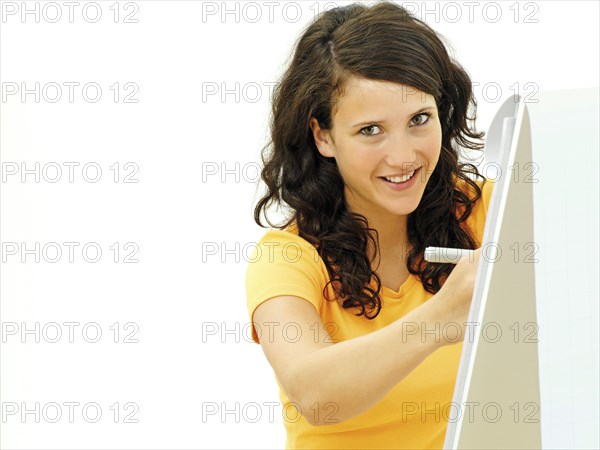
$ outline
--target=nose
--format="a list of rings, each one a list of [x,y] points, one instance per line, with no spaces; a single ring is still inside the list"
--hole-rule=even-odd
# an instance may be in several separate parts
[[[401,131],[398,131],[388,140],[385,152],[386,156],[385,161],[389,168],[398,172],[404,172],[416,167],[416,142],[405,129]]]

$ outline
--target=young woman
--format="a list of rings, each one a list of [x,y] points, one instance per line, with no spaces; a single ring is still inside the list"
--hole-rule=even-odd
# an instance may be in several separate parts
[[[475,165],[459,163],[459,148],[482,149],[482,135],[468,125],[475,117],[476,106],[467,72],[451,59],[436,32],[395,3],[381,2],[370,6],[354,4],[325,11],[311,23],[298,41],[291,61],[277,86],[273,100],[270,149],[261,175],[269,190],[256,206],[254,218],[261,227],[261,212],[275,202],[291,210],[285,224],[271,226],[257,245],[246,272],[247,304],[254,342],[260,344],[276,375],[287,434],[286,448],[329,449],[442,448],[444,440],[472,293],[492,184],[479,174]],[[429,246],[476,249],[474,259],[463,258],[455,265],[424,262],[424,249]]]

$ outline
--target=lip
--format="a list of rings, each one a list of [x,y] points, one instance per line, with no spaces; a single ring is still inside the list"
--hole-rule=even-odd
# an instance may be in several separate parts
[[[391,182],[389,182],[382,178],[379,178],[380,181],[389,188],[396,191],[401,191],[406,190],[410,188],[415,184],[419,174],[420,174],[421,167],[417,168],[412,176],[407,182],[401,183],[396,184]]]
[[[399,174],[389,175],[385,176],[388,178],[397,177],[402,177],[412,172],[410,171],[408,171],[403,174]],[[420,166],[414,169],[412,170],[417,170],[422,166]]]

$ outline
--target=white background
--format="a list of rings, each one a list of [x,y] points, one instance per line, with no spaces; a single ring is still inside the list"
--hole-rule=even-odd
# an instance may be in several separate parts
[[[275,379],[259,345],[249,343],[244,278],[250,247],[264,232],[252,219],[253,206],[264,186],[256,182],[259,153],[267,138],[270,87],[284,67],[297,36],[327,2],[273,2],[271,9],[264,2],[110,1],[75,5],[71,22],[69,6],[62,2],[3,2],[0,26],[1,132],[2,176],[0,222],[3,257],[0,280],[2,335],[1,358],[1,448],[283,448],[285,439]],[[599,7],[597,2],[402,2],[451,42],[455,56],[471,75],[479,105],[478,130],[486,130],[499,104],[518,90],[534,104],[540,91],[598,86]],[[598,447],[598,428],[560,430],[542,424],[545,448]],[[98,263],[86,262],[81,250],[89,242],[87,257],[94,258],[96,245],[103,251]],[[22,162],[31,170],[39,163],[40,182],[33,173],[21,181]],[[559,381],[542,393],[542,403],[555,397]],[[38,102],[33,93],[21,98],[21,88],[33,89],[40,83]],[[46,248],[46,253],[24,255],[23,241],[27,249]],[[564,364],[573,367],[592,356],[578,353],[578,359]],[[55,82],[62,88],[62,97],[53,103]],[[558,309],[544,312],[558,321],[563,312]],[[63,256],[54,264],[55,246],[58,242]],[[57,328],[51,324],[58,323],[63,337],[52,344]],[[102,89],[98,100],[92,103],[95,83]],[[56,166],[62,167],[62,177],[52,184]],[[64,242],[74,242],[73,263]],[[72,343],[66,322],[76,322]],[[98,182],[91,182],[97,166],[103,170]],[[78,83],[69,102],[68,82]],[[70,183],[67,163],[77,164]],[[578,342],[570,342],[562,349],[568,355]],[[23,408],[34,410],[37,402],[40,412],[21,415]],[[71,423],[67,402],[76,402]],[[39,322],[39,333],[21,334],[24,328],[34,330]],[[40,12],[36,14],[21,15],[23,7]],[[63,416],[54,423],[57,403]],[[582,314],[590,314],[598,308],[591,304]],[[103,334],[92,344],[97,328]],[[103,416],[93,422],[99,407]],[[271,418],[269,402],[276,402]]]

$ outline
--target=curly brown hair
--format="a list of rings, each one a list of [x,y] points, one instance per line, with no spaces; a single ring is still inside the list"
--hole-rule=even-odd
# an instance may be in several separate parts
[[[376,257],[379,240],[377,230],[369,227],[366,217],[349,211],[344,194],[344,183],[334,158],[323,157],[317,149],[309,123],[314,116],[322,129],[330,130],[332,126],[332,110],[351,76],[403,84],[432,95],[436,100],[442,131],[441,153],[418,207],[407,217],[407,237],[411,246],[407,260],[407,268],[411,274],[418,275],[425,290],[431,293],[438,292],[455,265],[427,263],[422,259],[426,246],[437,246],[475,249],[476,244],[468,229],[460,225],[469,217],[475,203],[481,196],[481,189],[467,174],[485,179],[473,164],[459,163],[459,147],[481,151],[484,133],[475,131],[476,103],[468,74],[449,54],[440,37],[424,22],[414,17],[401,6],[389,1],[381,1],[370,7],[358,3],[323,11],[306,29],[296,43],[292,59],[274,90],[270,128],[271,140],[260,152],[264,167],[260,175],[268,190],[254,208],[254,221],[263,228],[260,216],[264,208],[268,225],[282,230],[295,221],[300,236],[315,247],[325,264],[337,295],[344,299],[343,308],[361,308],[358,314],[373,320],[381,309],[381,280],[372,267],[367,252],[370,241]],[[284,224],[274,226],[266,215],[266,209],[274,203],[288,205],[293,212]],[[475,195],[472,199],[457,185],[461,179]],[[376,289],[369,287],[374,278]],[[323,296],[328,298],[325,285]]]

